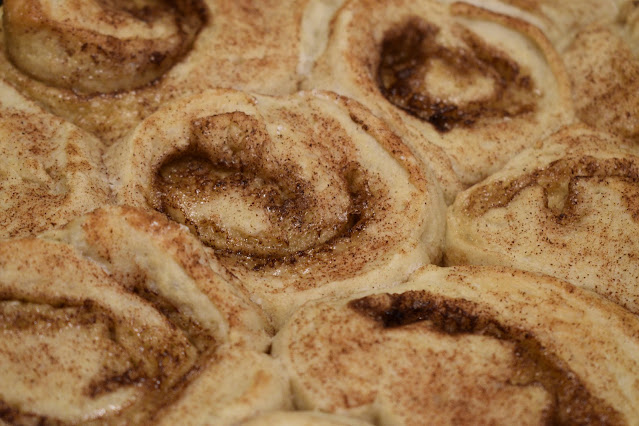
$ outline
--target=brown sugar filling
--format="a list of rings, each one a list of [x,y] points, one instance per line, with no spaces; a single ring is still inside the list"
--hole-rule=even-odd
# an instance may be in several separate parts
[[[301,177],[295,164],[287,159],[266,158],[264,142],[268,142],[266,131],[255,119],[242,113],[232,113],[211,117],[196,124],[191,145],[186,149],[168,156],[158,167],[154,181],[154,208],[178,222],[185,224],[206,244],[225,256],[244,257],[255,268],[282,262],[295,262],[296,258],[327,250],[338,240],[351,237],[365,228],[367,221],[374,216],[369,204],[372,198],[367,176],[356,163],[346,163],[339,168],[340,183],[348,195],[348,205],[344,214],[328,220],[320,213],[316,213],[318,205],[317,195],[311,183]],[[230,229],[209,216],[195,212],[203,204],[209,204],[214,211],[218,206],[218,201],[229,194],[235,194],[248,208],[256,209],[267,217],[268,229],[256,234],[250,234],[241,229]],[[201,142],[207,138],[221,138],[221,142],[213,147]]]
[[[385,328],[400,327],[419,322],[426,322],[429,329],[452,336],[466,334],[487,336],[503,341],[511,342],[514,346],[515,363],[514,372],[509,384],[524,386],[534,384],[542,385],[552,398],[552,404],[544,414],[548,424],[624,424],[621,414],[602,400],[591,394],[575,373],[569,369],[565,362],[545,348],[532,332],[507,325],[496,320],[493,315],[475,303],[467,300],[441,297],[425,291],[410,291],[400,294],[378,294],[350,301],[348,306],[357,312],[370,318]]]
[[[381,92],[391,103],[414,116],[430,123],[440,132],[446,132],[458,127],[470,127],[480,120],[490,118],[516,117],[535,112],[537,96],[531,76],[503,52],[487,44],[469,30],[459,28],[465,47],[447,47],[437,42],[438,27],[418,17],[412,18],[387,32],[382,43],[380,62],[377,72],[378,84]],[[462,94],[467,86],[472,86],[480,79],[485,79],[491,83],[491,92],[465,102],[443,98],[430,90],[426,78],[436,62],[443,63],[447,71],[446,79]]]
[[[91,420],[85,420],[82,424],[121,424],[129,422],[133,424],[150,421],[161,408],[171,403],[196,376],[201,367],[215,350],[215,339],[211,336],[205,336],[200,326],[191,320],[180,317],[179,310],[160,296],[149,291],[139,290],[140,295],[152,303],[185,337],[187,341],[160,337],[145,341],[140,340],[140,333],[149,333],[150,330],[128,328],[109,311],[92,301],[76,302],[62,300],[54,301],[16,300],[5,294],[0,296],[0,334],[7,332],[23,332],[46,336],[56,336],[60,330],[71,327],[90,328],[101,335],[100,341],[108,341],[111,348],[101,370],[82,391],[83,395],[91,399],[98,398],[119,388],[132,386],[144,389],[143,395],[120,411]],[[64,424],[62,420],[29,412],[18,406],[13,406],[0,398],[0,420],[13,424]],[[52,368],[59,368],[53,355],[45,359],[52,361]],[[186,373],[175,376],[179,370]]]
[[[576,219],[575,206],[580,202],[579,193],[575,188],[576,182],[588,179],[601,182],[606,179],[616,179],[628,183],[628,193],[623,194],[623,198],[634,219],[639,221],[639,168],[632,160],[619,158],[603,159],[597,159],[591,156],[586,156],[578,158],[569,158],[554,161],[546,167],[534,171],[509,182],[499,181],[480,187],[472,193],[465,208],[466,213],[473,217],[479,217],[492,209],[507,206],[520,192],[529,187],[537,185],[543,188],[546,198],[546,205],[552,212],[560,224],[565,222]]]

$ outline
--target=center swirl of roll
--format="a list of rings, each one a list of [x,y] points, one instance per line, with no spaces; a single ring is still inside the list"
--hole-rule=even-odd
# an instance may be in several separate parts
[[[459,40],[459,45],[447,46],[438,41],[439,27],[416,16],[387,32],[381,46],[381,55],[377,75],[379,88],[384,96],[393,104],[412,115],[431,124],[440,132],[446,132],[458,127],[471,127],[479,120],[489,118],[511,118],[535,112],[537,95],[531,75],[506,54],[495,47],[488,44],[469,30],[458,25],[452,32]]]
[[[368,214],[366,208],[370,195],[365,174],[352,161],[341,164],[320,164],[309,162],[304,157],[304,152],[297,153],[273,141],[260,121],[241,112],[232,112],[198,119],[192,122],[191,141],[187,148],[167,156],[158,168],[154,183],[155,195],[153,206],[175,220],[188,226],[206,244],[223,253],[278,260],[303,252],[322,249],[343,236],[349,236],[365,226]]]

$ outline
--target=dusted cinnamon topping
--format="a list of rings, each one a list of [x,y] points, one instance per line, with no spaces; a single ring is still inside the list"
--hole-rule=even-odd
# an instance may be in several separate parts
[[[497,264],[550,275],[566,280],[577,286],[592,290],[634,312],[639,312],[639,266],[637,232],[639,228],[639,153],[634,145],[607,133],[599,132],[581,124],[565,128],[515,158],[501,171],[459,195],[448,213],[447,238],[445,260],[448,265],[465,264]]]
[[[589,26],[580,31],[565,51],[564,60],[571,77],[574,103],[580,120],[600,130],[630,138],[636,143],[639,139],[639,94],[639,53],[636,49],[638,33],[633,36],[622,37],[623,31],[610,26]],[[632,31],[630,23],[620,22],[618,27],[625,27],[628,32]],[[619,17],[629,18],[633,15],[630,10],[625,10]],[[639,17],[639,11],[634,14]]]
[[[0,422],[58,424],[176,424],[186,410],[195,423],[230,424],[254,414],[254,410],[285,407],[286,391],[280,384],[270,360],[262,352],[270,341],[262,314],[245,298],[244,294],[213,271],[215,267],[197,239],[159,214],[127,208],[114,207],[97,210],[71,223],[63,229],[44,234],[37,238],[0,241]],[[218,391],[217,386],[226,381],[237,381],[234,391]]]
[[[100,17],[105,23],[113,27],[126,27],[128,19],[132,17],[137,20],[146,23],[148,27],[155,21],[162,19],[168,13],[175,15],[179,15],[181,11],[177,8],[182,6],[182,9],[190,3],[193,5],[197,3],[192,1],[160,0],[95,0],[95,2],[102,10]],[[51,13],[56,14],[60,12],[52,9]],[[182,17],[178,16],[175,20],[179,22]],[[84,22],[79,24],[84,26]]]
[[[211,2],[206,0],[15,0],[5,2],[1,12],[4,23],[0,27],[0,78],[10,83],[27,97],[36,101],[52,112],[100,138],[109,146],[129,134],[137,124],[168,101],[201,92],[213,87],[228,87],[277,95],[295,92],[299,78],[295,71],[299,56],[299,20],[307,0],[284,0],[277,2],[277,7],[268,2],[225,0]]]
[[[283,362],[290,375],[297,408],[344,413],[366,419],[385,419],[382,423],[420,426],[426,417],[434,424],[509,424],[515,417],[520,424],[626,424],[636,417],[637,409],[634,405],[639,388],[634,380],[626,381],[622,378],[635,377],[639,364],[635,356],[639,323],[634,315],[594,295],[549,277],[506,268],[474,267],[437,268],[429,266],[416,272],[407,282],[388,290],[372,290],[365,295],[338,300],[325,299],[305,305],[296,312],[274,339],[273,354]]]
[[[543,344],[536,339],[533,332],[502,324],[475,303],[461,299],[450,299],[434,295],[424,291],[409,291],[401,294],[378,294],[350,301],[349,306],[356,311],[371,318],[385,327],[399,327],[421,322],[430,329],[453,336],[467,334],[487,336],[503,341],[512,342],[515,362],[513,375],[509,384],[521,386],[540,384],[551,396],[552,403],[544,414],[546,424],[624,424],[623,419],[618,412],[600,399],[593,396],[575,374],[564,362],[545,349]]]
[[[459,126],[470,127],[480,119],[522,116],[536,111],[537,96],[531,76],[504,53],[488,45],[469,30],[460,27],[456,28],[465,44],[465,47],[449,47],[438,43],[437,38],[440,28],[417,17],[413,17],[399,27],[393,28],[387,32],[381,47],[381,58],[378,70],[378,82],[383,95],[392,103],[413,115],[432,124],[439,132],[445,132]]]
[[[159,312],[172,324],[181,330],[192,346],[198,350],[200,356],[204,356],[208,352],[212,352],[219,343],[211,333],[202,326],[196,319],[181,312],[180,307],[174,302],[161,295],[156,291],[142,285],[132,288],[133,293],[150,303]]]
[[[100,424],[118,424],[123,421],[139,422],[148,419],[164,405],[173,399],[186,383],[185,375],[189,370],[198,368],[198,356],[212,349],[212,345],[197,350],[178,329],[167,328],[163,330],[138,328],[139,324],[127,324],[123,318],[92,301],[21,301],[4,299],[0,304],[0,322],[2,370],[4,379],[0,387],[0,419],[10,423],[49,422],[71,421],[85,407],[104,405],[110,403],[122,409],[100,415]],[[63,417],[57,417],[54,410],[47,414],[59,399],[59,394],[66,394],[71,407]],[[25,382],[29,383],[31,398],[20,400],[24,395],[20,391]],[[55,394],[46,390],[60,377]],[[158,333],[153,339],[141,337],[141,333]],[[12,380],[18,392],[13,394],[7,387]],[[99,362],[100,369],[92,371],[90,361]]]
[[[630,424],[638,412],[635,403],[639,390],[636,381],[624,379],[636,376],[639,321],[636,316],[588,292],[549,277],[507,268],[485,267],[425,268],[420,269],[404,283],[389,289],[371,290],[364,295],[338,300],[328,298],[304,305],[290,319],[274,339],[273,354],[282,361],[290,375],[297,408],[343,413],[367,419],[383,419],[383,424],[413,426],[422,425],[426,417],[431,424],[509,424],[513,419],[522,424]]]
[[[443,188],[448,203],[452,203],[457,192],[484,179],[501,168],[511,157],[574,119],[569,79],[560,56],[542,31],[519,16],[508,14],[512,8],[499,2],[429,1],[412,2],[405,0],[353,0],[345,3],[332,22],[327,45],[303,87],[332,90],[362,102],[378,116],[383,117],[425,163],[431,165]]]
[[[159,168],[155,180],[155,208],[179,222],[187,225],[204,242],[222,254],[231,254],[253,258],[254,266],[285,260],[291,256],[299,257],[317,250],[330,250],[330,245],[340,238],[349,237],[365,228],[366,221],[373,216],[367,207],[372,196],[368,188],[366,173],[358,168],[356,163],[345,163],[326,189],[322,181],[309,182],[294,161],[288,158],[271,159],[268,153],[270,141],[265,129],[257,120],[243,113],[232,113],[200,119],[193,123],[192,145],[182,152],[169,156]],[[217,140],[213,148],[206,139]]]
[[[119,203],[154,209],[190,229],[250,291],[254,300],[279,324],[298,306],[310,299],[367,287],[373,279],[379,282],[394,281],[426,262],[438,261],[443,237],[443,199],[435,183],[410,151],[384,122],[358,103],[330,92],[301,92],[287,97],[273,97],[220,89],[179,100],[147,118],[127,139],[109,149],[106,159]]]
[[[575,208],[582,201],[576,183],[590,180],[598,182],[604,182],[613,180],[625,183],[626,192],[623,196],[627,207],[632,213],[634,219],[639,221],[639,168],[636,163],[630,159],[618,158],[601,159],[590,156],[585,156],[574,158],[567,158],[554,161],[545,167],[520,176],[513,180],[505,181],[498,181],[482,186],[475,190],[469,198],[465,207],[467,214],[476,217],[483,215],[489,210],[506,206],[523,190],[532,186],[541,186],[544,190],[546,207],[553,213],[559,223],[566,223],[577,219]]]
[[[102,161],[103,147],[100,141],[70,124],[41,109],[23,98],[10,86],[0,83],[0,238],[13,237],[22,237],[62,226],[74,217],[97,208],[110,200],[110,194]]]
[[[206,18],[206,8],[202,0],[94,0],[90,1],[70,0],[52,2],[48,0],[9,0],[4,3],[3,22],[6,52],[12,63],[24,73],[47,84],[85,94],[106,93],[133,89],[144,85],[160,77],[178,61],[189,49]]]

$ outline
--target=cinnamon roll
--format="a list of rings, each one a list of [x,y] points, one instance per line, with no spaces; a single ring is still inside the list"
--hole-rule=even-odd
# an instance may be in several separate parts
[[[80,94],[109,93],[138,88],[162,76],[182,56],[192,43],[203,22],[204,4],[198,0],[185,0],[170,2],[151,0],[132,2],[117,0],[96,0],[92,1],[68,0],[57,2],[49,0],[7,0],[4,5],[3,20],[4,38],[7,58],[23,73],[50,86],[72,90]]]
[[[96,135],[109,144],[123,137],[138,123],[168,100],[214,87],[231,87],[277,94],[295,91],[298,81],[296,70],[299,59],[299,33],[304,6],[308,0],[264,1],[241,0],[142,0],[133,2],[125,0],[63,0],[7,0],[2,8],[2,29],[0,51],[0,77],[15,86],[24,94],[40,103],[48,109]]]
[[[553,43],[562,56],[571,81],[573,97],[577,117],[582,121],[601,130],[639,141],[639,64],[639,6],[631,0],[572,0],[557,2],[545,0],[522,1],[518,0],[498,0],[481,3],[488,7],[503,9],[507,13],[518,16],[539,26]],[[503,3],[508,3],[511,7],[505,8]]]
[[[0,420],[11,423],[166,424],[232,424],[267,410],[288,408],[288,387],[280,368],[264,353],[269,343],[268,326],[259,310],[221,275],[215,272],[213,262],[195,238],[158,214],[151,214],[130,208],[110,208],[98,210],[71,223],[63,230],[51,231],[38,238],[8,240],[0,243]]]
[[[31,235],[66,224],[72,218],[92,210],[110,201],[110,191],[106,182],[106,172],[101,158],[104,148],[100,141],[75,126],[48,113],[24,98],[10,86],[0,82],[0,238],[17,237]]]
[[[447,160],[458,177],[457,183],[450,179],[443,181],[449,202],[461,186],[474,183],[497,171],[509,158],[572,119],[570,84],[561,60],[549,41],[538,28],[520,19],[461,2],[449,4],[426,0],[416,1],[398,0],[382,2],[371,0],[355,0],[343,5],[333,21],[327,47],[303,87],[329,89],[358,100],[391,123],[394,130],[406,138],[411,147],[426,161],[431,161],[441,177]],[[436,156],[434,144],[445,152],[448,160]]]
[[[190,228],[248,288],[257,302],[280,324],[293,308],[312,298],[345,293],[374,285],[398,283],[419,266],[439,261],[443,239],[445,207],[439,188],[397,136],[360,104],[327,92],[309,92],[281,98],[253,95],[229,90],[215,90],[176,102],[152,115],[139,125],[129,138],[111,147],[106,157],[118,203],[156,209]]]
[[[555,276],[582,287],[593,290],[639,314],[639,243],[636,236],[639,229],[639,149],[612,136],[580,126],[573,126],[561,130],[533,149],[527,150],[515,158],[502,170],[481,183],[460,194],[448,212],[445,258],[448,264],[488,264],[505,265]]]
[[[611,132],[639,143],[639,5],[631,0],[622,3],[617,20],[609,23],[597,23],[582,29],[564,52],[564,59],[572,80],[573,93],[577,114],[582,121],[603,131]]]
[[[433,424],[510,424],[515,418],[519,424],[635,424],[639,416],[639,385],[636,379],[639,374],[639,318],[593,293],[552,278],[504,268],[488,267],[439,268],[432,266],[419,271],[406,283],[392,289],[370,291],[342,300],[311,302],[296,312],[274,339],[273,354],[283,362],[291,377],[295,402],[298,407],[339,413],[376,421],[380,425],[422,425],[426,419]]]
[[[542,30],[558,51],[562,52],[580,30],[589,25],[597,23],[607,23],[615,21],[619,8],[620,0],[564,0],[559,2],[552,0],[465,0],[469,3],[528,21]],[[444,0],[449,4],[455,0]]]

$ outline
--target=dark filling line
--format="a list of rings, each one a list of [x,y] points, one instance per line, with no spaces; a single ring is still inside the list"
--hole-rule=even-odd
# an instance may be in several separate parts
[[[192,144],[188,148],[167,157],[158,167],[154,181],[154,208],[176,221],[183,223],[208,246],[224,257],[243,258],[251,268],[256,270],[281,264],[294,264],[302,257],[309,257],[321,252],[330,252],[335,244],[345,238],[350,238],[365,229],[367,222],[375,216],[368,206],[373,196],[368,186],[366,174],[359,169],[355,163],[344,164],[341,171],[351,201],[345,221],[336,222],[331,229],[325,229],[325,224],[308,222],[306,215],[316,207],[310,184],[296,178],[295,166],[286,164],[264,165],[257,141],[268,136],[255,119],[242,113],[233,113],[210,117],[211,123],[198,123],[201,127],[194,132]],[[291,236],[302,235],[307,241],[306,247],[295,248],[286,237],[263,241],[258,237],[243,235],[230,235],[223,229],[223,225],[209,220],[194,219],[180,204],[186,200],[190,202],[204,201],[211,195],[235,189],[250,197],[250,202],[265,211],[274,227],[295,230]],[[201,146],[201,138],[223,137],[222,147],[207,150]]]
[[[191,344],[197,348],[199,356],[194,365],[170,387],[163,384],[167,378],[162,368],[162,363],[177,364],[181,362],[179,354],[173,354],[167,349],[145,348],[145,354],[157,361],[158,374],[151,377],[144,370],[143,366],[132,360],[133,366],[124,372],[108,374],[93,381],[84,392],[93,399],[124,386],[135,385],[145,387],[149,391],[140,401],[109,417],[83,422],[88,425],[121,424],[123,419],[137,424],[151,420],[161,407],[168,405],[179,395],[198,374],[202,367],[213,355],[216,346],[213,337],[206,334],[196,322],[181,315],[178,308],[159,295],[140,285],[134,288],[133,292],[149,302],[178,329],[182,330]],[[43,323],[49,324],[46,331],[51,332],[58,327],[66,327],[71,320],[80,325],[90,325],[100,321],[105,322],[108,326],[109,338],[116,343],[124,331],[118,329],[111,313],[90,300],[80,303],[64,299],[42,302],[38,302],[13,298],[10,294],[0,294],[0,328],[25,329],[39,326]],[[10,424],[29,424],[56,425],[65,423],[56,419],[28,412],[12,406],[0,399],[0,419]],[[28,305],[47,305],[57,312],[34,313],[6,312],[1,303],[10,301]],[[64,320],[54,317],[62,310],[68,310]]]
[[[448,48],[438,43],[436,39],[440,29],[418,17],[412,17],[403,24],[387,32],[381,46],[381,54],[380,63],[377,71],[378,85],[382,93],[390,102],[414,116],[430,123],[440,132],[447,132],[457,127],[471,127],[481,119],[496,117],[515,117],[534,112],[536,105],[533,83],[531,77],[520,69],[519,65],[503,53],[488,45],[468,30],[463,31],[462,38],[468,48]],[[465,104],[457,104],[430,94],[424,79],[432,65],[433,60],[441,60],[452,72],[451,79],[459,78],[468,79],[477,73],[490,79],[494,85],[494,93],[485,99],[471,101]]]

